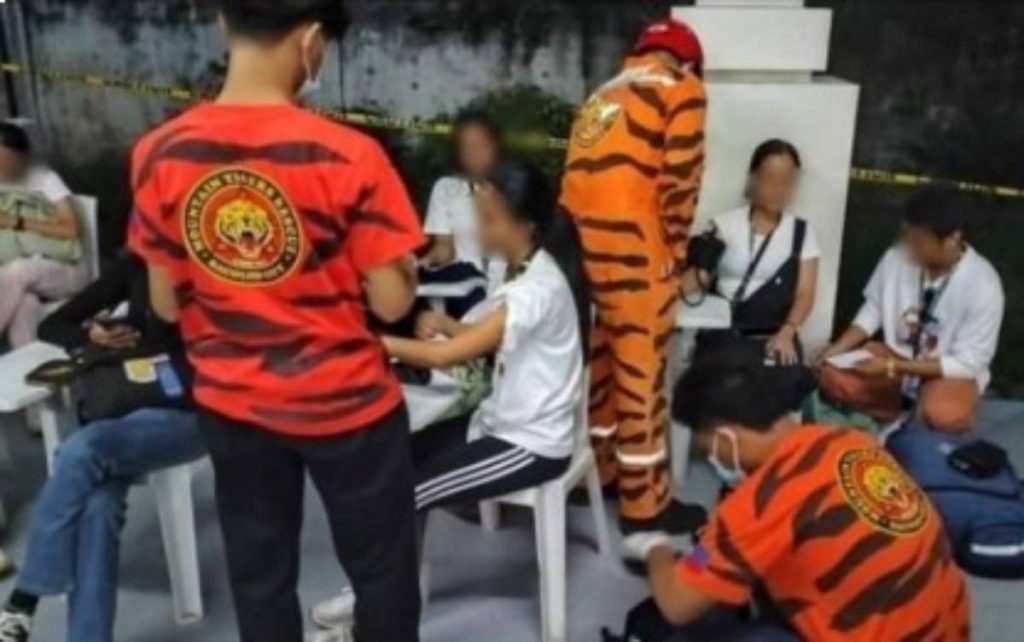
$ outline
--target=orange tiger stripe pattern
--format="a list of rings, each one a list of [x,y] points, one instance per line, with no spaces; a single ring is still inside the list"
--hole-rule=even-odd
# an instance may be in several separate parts
[[[965,580],[952,558],[950,546],[940,518],[921,489],[877,443],[859,432],[807,425],[784,437],[768,460],[722,503],[696,549],[679,564],[681,581],[719,602],[739,605],[748,601],[755,586],[762,585],[802,639],[818,642],[862,642],[901,641],[970,642],[970,602]]]
[[[604,85],[582,107],[573,128],[563,186],[562,206],[574,217],[582,237],[586,266],[598,312],[592,348],[591,428],[604,484],[618,483],[622,516],[643,521],[657,516],[672,499],[667,452],[668,410],[664,392],[668,345],[674,333],[679,269],[685,260],[686,246],[697,203],[704,162],[704,121],[706,101],[703,84],[696,75],[669,67],[655,54],[629,58],[621,74]]]

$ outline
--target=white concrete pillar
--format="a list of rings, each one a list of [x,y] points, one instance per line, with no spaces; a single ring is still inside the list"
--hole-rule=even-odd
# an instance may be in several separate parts
[[[794,212],[806,218],[814,227],[823,250],[816,309],[804,329],[807,346],[812,349],[828,341],[833,322],[859,92],[858,86],[827,75],[832,10],[804,7],[801,0],[697,0],[697,6],[675,8],[672,14],[690,25],[699,35],[705,48],[709,103],[707,134],[708,162],[698,215],[703,218],[741,206],[749,158],[755,146],[767,138],[786,138],[799,148],[804,162],[804,175]]]

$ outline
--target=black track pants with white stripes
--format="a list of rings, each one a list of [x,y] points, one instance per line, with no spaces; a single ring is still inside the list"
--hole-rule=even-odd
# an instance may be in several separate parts
[[[416,508],[421,512],[438,506],[470,503],[493,498],[542,484],[559,476],[567,469],[571,459],[551,459],[538,456],[522,448],[496,438],[485,437],[467,443],[468,418],[460,418],[433,426],[413,436],[413,455],[416,473]]]

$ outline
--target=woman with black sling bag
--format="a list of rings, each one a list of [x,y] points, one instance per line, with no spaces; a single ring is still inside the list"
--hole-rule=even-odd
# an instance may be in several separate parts
[[[732,327],[727,330],[705,331],[698,336],[695,360],[724,349],[747,351],[773,369],[779,393],[786,401],[787,406],[795,411],[816,386],[812,373],[804,364],[804,354],[798,331],[813,309],[820,252],[813,230],[806,221],[787,212],[797,184],[801,163],[797,149],[783,140],[768,140],[755,150],[750,166],[750,178],[747,191],[748,205],[713,218],[711,232],[693,240],[691,268],[684,280],[684,296],[689,299],[710,292],[726,298],[732,305]],[[719,252],[709,252],[706,246],[719,243]]]

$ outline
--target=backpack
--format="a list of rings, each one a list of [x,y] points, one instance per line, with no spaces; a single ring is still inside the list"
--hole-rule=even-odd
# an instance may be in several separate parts
[[[602,629],[602,642],[669,642],[676,630],[662,615],[653,599],[649,598],[633,608],[627,615],[623,636],[617,636],[606,628]]]
[[[995,578],[1024,578],[1024,490],[1020,479],[1002,448],[970,436],[951,435],[912,425],[892,434],[885,446],[929,497],[942,518],[957,560],[963,569],[977,576]]]

